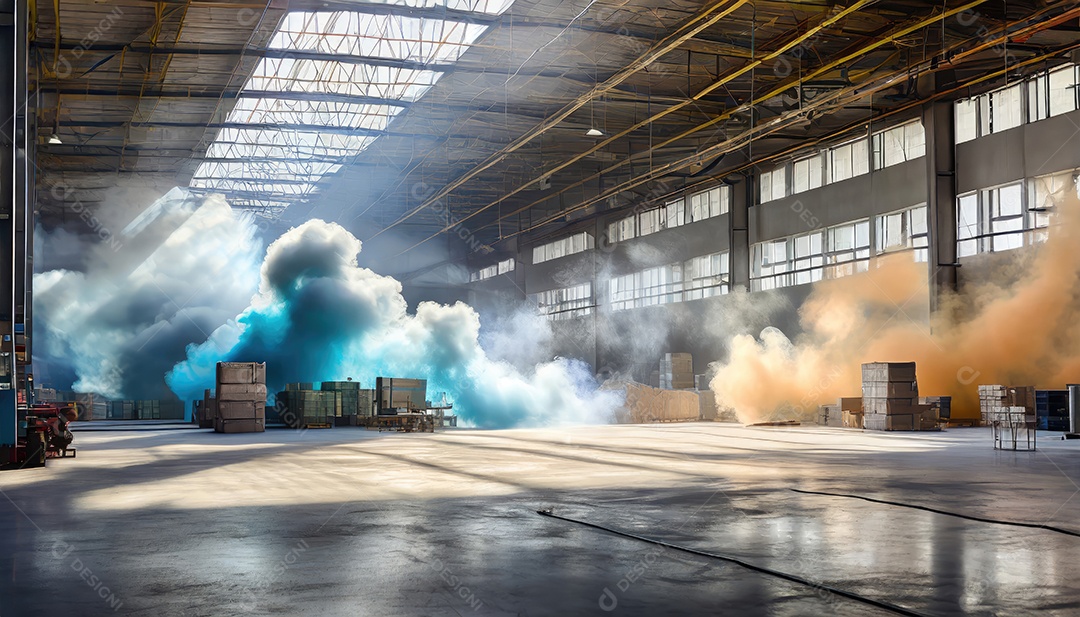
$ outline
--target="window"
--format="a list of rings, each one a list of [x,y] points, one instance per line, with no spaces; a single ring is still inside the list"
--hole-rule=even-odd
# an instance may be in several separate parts
[[[1034,77],[1027,82],[1028,92],[1028,121],[1033,122],[1055,116],[1075,110],[1079,107],[1077,97],[1078,71],[1080,67],[1071,64]]]
[[[825,261],[827,265],[825,272],[827,278],[838,278],[860,272],[867,272],[870,255],[870,230],[869,218],[828,228]]]
[[[958,257],[964,257],[974,255],[980,252],[979,227],[979,205],[977,192],[959,196],[957,209],[958,223]]]
[[[1043,229],[1048,227],[1050,215],[1061,201],[1071,194],[1074,198],[1078,196],[1076,179],[1078,171],[1066,171],[1034,178],[1029,181],[1029,195],[1028,208],[1030,229]]]
[[[795,161],[793,165],[793,181],[792,192],[797,193],[821,187],[823,181],[822,154],[817,154],[810,157]]]
[[[474,272],[470,276],[470,282],[474,282],[487,279],[513,271],[516,263],[514,257],[497,263]]]
[[[878,255],[892,252],[915,249],[914,255],[915,261],[924,262],[928,260],[928,211],[925,204],[899,211],[878,216],[876,220],[876,251]]]
[[[610,242],[617,242],[631,239],[636,237],[636,216],[631,216],[609,224],[608,233]]]
[[[792,267],[789,257],[789,239],[780,239],[755,244],[752,253],[752,278],[751,282],[753,291],[767,290],[790,285],[789,273]]]
[[[1049,221],[1038,206],[1030,213],[1025,206],[1024,182],[1018,182],[1002,186],[986,189],[958,196],[957,223],[958,256],[964,257],[987,252],[1001,252],[1019,248],[1027,244],[1045,239],[1045,232],[1027,234],[1031,230],[1045,229]],[[1038,200],[1047,188],[1052,189],[1055,183],[1052,179],[1039,190],[1037,178],[1027,197]]]
[[[816,231],[792,237],[792,249],[794,256],[793,266],[794,284],[804,284],[822,280],[824,259],[823,254],[823,232]]]
[[[728,281],[729,273],[729,252],[720,252],[712,254],[693,258],[685,263],[683,272],[684,290],[684,300],[694,300],[728,293],[729,289]]]
[[[642,212],[638,214],[638,237],[648,235],[656,232],[660,230],[660,209],[653,209]]]
[[[978,97],[980,136],[996,133],[1018,126],[1022,123],[1021,96],[1021,83],[1010,87],[987,93]]]
[[[869,161],[868,142],[866,138],[861,138],[855,141],[833,147],[829,151],[829,182],[837,182],[861,175],[869,172]]]
[[[977,101],[974,99],[964,99],[956,101],[954,109],[955,119],[955,143],[962,143],[973,140],[978,137],[978,128]]]
[[[983,191],[983,198],[989,206],[990,215],[991,251],[998,252],[1012,250],[1023,246],[1024,218],[1023,191],[1022,184],[1017,184]]]
[[[662,228],[669,229],[680,226],[686,223],[686,211],[685,200],[681,198],[668,203],[661,209]]]
[[[561,239],[533,248],[533,264],[536,264],[595,248],[593,238],[588,232],[581,232]]]
[[[768,172],[761,173],[759,177],[760,193],[760,202],[763,203],[777,199],[783,198],[787,195],[786,188],[786,167],[782,166]]]
[[[879,169],[912,160],[925,154],[925,144],[923,128],[920,121],[914,121],[877,133],[873,135],[874,163],[874,168]]]
[[[722,185],[709,190],[690,195],[690,222],[695,222],[724,214],[729,211],[730,197],[730,186]]]
[[[610,303],[613,311],[682,301],[682,268],[679,263],[651,268],[636,273],[615,277],[609,280]]]
[[[547,291],[530,296],[531,300],[537,305],[539,312],[552,320],[562,320],[591,314],[595,305],[593,301],[592,284],[588,282],[566,288]]]

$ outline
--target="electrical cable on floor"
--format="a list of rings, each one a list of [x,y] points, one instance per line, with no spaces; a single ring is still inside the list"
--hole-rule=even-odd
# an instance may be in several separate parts
[[[883,500],[859,495],[812,491],[790,488],[793,492],[805,494],[860,499],[869,502],[915,509],[980,522],[1045,530],[1076,537],[1080,537],[1080,532],[1065,529],[1044,524],[1030,523],[999,520],[946,511],[919,505]]]
[[[821,590],[898,614],[914,617],[926,617],[922,614],[909,609],[816,582],[791,574],[752,564],[735,557],[712,553],[677,545],[667,542],[630,533],[598,524],[554,514],[551,510],[536,510],[539,515],[587,526],[613,534],[661,546],[688,553],[733,563],[750,570],[766,574],[806,586]]]

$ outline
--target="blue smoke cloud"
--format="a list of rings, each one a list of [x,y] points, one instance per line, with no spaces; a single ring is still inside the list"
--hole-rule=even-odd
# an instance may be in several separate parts
[[[420,303],[414,315],[408,313],[399,282],[356,265],[362,243],[339,225],[313,220],[290,230],[269,246],[262,268],[259,290],[248,309],[213,332],[204,343],[188,346],[187,359],[174,367],[165,378],[170,387],[185,401],[201,397],[203,389],[214,386],[214,366],[217,361],[266,361],[268,385],[274,392],[288,382],[340,380],[351,377],[371,388],[376,376],[427,378],[429,393],[446,392],[463,422],[484,428],[608,422],[622,400],[616,392],[599,390],[587,365],[570,359],[538,364],[531,371],[520,371],[508,363],[491,359],[479,345],[480,322],[476,311],[462,302],[451,306],[428,302]]]

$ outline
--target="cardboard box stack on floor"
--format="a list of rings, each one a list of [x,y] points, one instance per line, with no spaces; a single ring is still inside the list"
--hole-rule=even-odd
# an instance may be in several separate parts
[[[623,390],[625,394],[624,405],[616,414],[616,423],[642,423],[684,421],[695,421],[700,419],[701,413],[700,399],[696,391],[678,391],[659,389],[633,382],[615,384],[605,384],[605,389]]]
[[[841,426],[849,428],[863,428],[863,409],[861,397],[843,397],[838,400],[838,405],[841,411]]]
[[[843,427],[843,412],[839,404],[827,404],[819,406],[817,424],[824,426]]]
[[[914,362],[900,363],[874,362],[862,365],[862,386],[863,390],[862,405],[864,413],[863,424],[865,429],[876,430],[922,430],[936,427],[937,419],[929,417],[934,413],[929,405],[920,405],[916,375],[916,366]]]
[[[217,366],[215,431],[221,433],[240,433],[261,432],[265,431],[265,407],[267,396],[265,381],[265,363],[242,362],[219,362]]]
[[[200,407],[198,415],[196,419],[200,428],[215,428],[215,422],[217,415],[217,400],[211,393],[211,389],[204,389],[204,398]]]
[[[304,428],[314,425],[335,424],[335,418],[342,414],[342,392],[334,390],[313,390],[309,388],[303,389],[293,386],[310,386],[310,383],[302,384],[288,384],[285,391],[278,393],[276,400],[282,404],[283,408],[280,414],[281,421],[291,428]]]
[[[660,388],[675,390],[695,388],[695,379],[693,368],[692,354],[687,353],[667,353],[660,363],[659,378]]]
[[[1034,386],[979,385],[978,386],[982,424],[989,425],[994,417],[1002,413],[1005,408],[1016,407],[1022,407],[1026,409],[1026,414],[1032,416],[1031,421],[1035,422],[1036,410],[1036,396]]]
[[[359,383],[354,381],[339,381],[335,382],[322,382],[320,388],[324,392],[340,392],[341,402],[340,407],[336,412],[336,419],[335,424],[355,426],[359,423],[356,419],[373,415],[375,393],[374,389],[363,389],[359,387]]]

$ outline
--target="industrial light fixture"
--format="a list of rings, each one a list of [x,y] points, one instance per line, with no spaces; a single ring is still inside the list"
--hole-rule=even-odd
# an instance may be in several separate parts
[[[55,133],[48,136],[47,144],[58,145],[63,143],[59,137]]]
[[[588,130],[584,135],[591,137],[602,137],[604,134],[599,130],[594,127]]]

